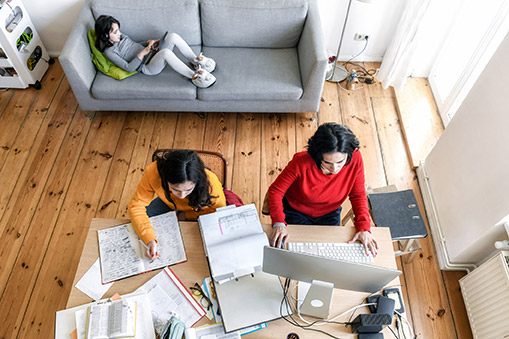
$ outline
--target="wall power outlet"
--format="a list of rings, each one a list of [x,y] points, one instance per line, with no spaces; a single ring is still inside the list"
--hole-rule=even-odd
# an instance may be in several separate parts
[[[354,40],[361,41],[363,41],[370,38],[369,34],[365,34],[357,33],[354,36]]]

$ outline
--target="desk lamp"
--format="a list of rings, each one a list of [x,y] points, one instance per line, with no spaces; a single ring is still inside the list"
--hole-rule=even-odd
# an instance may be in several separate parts
[[[330,82],[340,82],[346,79],[348,75],[347,69],[342,65],[338,63],[338,60],[341,47],[345,30],[348,20],[350,10],[351,6],[353,0],[349,0],[346,17],[343,26],[341,36],[336,55],[334,62],[334,65],[331,76],[326,80]],[[376,0],[355,0],[357,1],[367,3],[371,3]]]

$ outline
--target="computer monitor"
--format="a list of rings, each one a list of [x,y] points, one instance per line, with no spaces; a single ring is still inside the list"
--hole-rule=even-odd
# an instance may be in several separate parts
[[[264,272],[312,284],[301,307],[301,313],[321,318],[328,318],[333,288],[373,293],[378,291],[401,274],[399,270],[361,263],[355,263],[337,259],[333,259],[305,253],[295,252],[283,249],[265,246],[262,269]]]

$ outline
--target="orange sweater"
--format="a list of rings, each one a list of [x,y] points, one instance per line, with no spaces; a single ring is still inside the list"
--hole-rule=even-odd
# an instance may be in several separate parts
[[[174,205],[168,201],[161,183],[161,178],[157,169],[156,161],[147,167],[135,193],[132,198],[128,208],[130,218],[134,229],[142,241],[146,244],[155,239],[155,234],[146,212],[146,208],[154,198],[154,193],[165,203],[173,209]],[[222,186],[216,175],[209,170],[205,169],[210,185],[211,196],[216,196],[219,198],[211,199],[212,205],[209,207],[205,207],[199,212],[195,211],[189,204],[188,198],[180,199],[171,193],[171,197],[177,206],[178,211],[184,211],[186,216],[186,220],[195,220],[199,215],[211,213],[220,207],[226,206],[226,201]]]

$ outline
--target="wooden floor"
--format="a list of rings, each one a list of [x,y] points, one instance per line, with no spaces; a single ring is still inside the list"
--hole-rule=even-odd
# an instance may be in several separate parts
[[[155,148],[183,148],[213,150],[223,153],[228,161],[228,187],[241,196],[246,204],[253,202],[260,206],[267,188],[285,166],[294,153],[302,149],[319,124],[330,121],[348,124],[360,140],[365,164],[367,187],[372,188],[393,184],[399,189],[413,188],[424,213],[416,176],[410,165],[397,115],[393,92],[374,85],[352,93],[341,90],[336,84],[326,83],[319,113],[291,114],[263,114],[209,113],[203,118],[191,113],[115,112],[81,112],[60,66],[57,62],[44,77],[40,92],[33,89],[0,91],[0,338],[53,338],[55,312],[65,306],[90,222],[93,217],[127,218],[127,205]],[[457,281],[463,273],[444,274],[439,270],[432,242],[429,238],[422,241],[423,249],[411,264],[398,263],[404,274],[402,280],[407,314],[419,338],[471,338]]]

